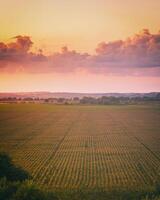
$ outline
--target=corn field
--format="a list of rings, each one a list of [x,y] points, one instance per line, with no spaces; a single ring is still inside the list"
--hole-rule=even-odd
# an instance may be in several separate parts
[[[29,171],[35,180],[40,186],[52,189],[53,188],[67,189],[80,188],[102,188],[107,189],[120,188],[137,189],[151,187],[160,179],[160,108],[156,105],[141,105],[119,106],[107,106],[55,105],[19,104],[7,105],[0,105],[0,151],[4,151],[12,155],[15,163],[23,167]]]

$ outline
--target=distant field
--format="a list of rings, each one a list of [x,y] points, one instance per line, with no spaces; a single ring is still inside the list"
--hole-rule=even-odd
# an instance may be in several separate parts
[[[116,188],[141,189],[151,187],[160,177],[160,106],[156,105],[108,106],[78,106],[34,104],[5,104],[0,106],[0,151],[5,151],[10,153],[13,157],[16,163],[24,167],[32,174],[35,181],[40,185],[47,188],[71,189],[76,188],[100,188],[111,189]]]

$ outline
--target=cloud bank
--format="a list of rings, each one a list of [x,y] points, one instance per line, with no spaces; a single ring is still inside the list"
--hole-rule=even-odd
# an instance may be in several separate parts
[[[32,39],[28,36],[22,36],[20,35],[13,38],[14,42],[7,43],[0,42],[0,73],[7,72],[18,72],[23,71],[29,73],[49,73],[53,72],[64,73],[71,72],[79,70],[83,70],[88,71],[94,73],[115,74],[132,75],[147,75],[160,76],[160,31],[156,34],[150,33],[148,29],[144,29],[144,30],[137,34],[125,40],[120,40],[109,42],[102,42],[98,44],[95,50],[95,54],[91,55],[87,53],[80,53],[73,50],[69,50],[68,47],[62,47],[61,52],[53,52],[51,55],[47,56],[43,53],[43,50],[39,50],[38,52],[31,52],[31,48],[33,44]]]

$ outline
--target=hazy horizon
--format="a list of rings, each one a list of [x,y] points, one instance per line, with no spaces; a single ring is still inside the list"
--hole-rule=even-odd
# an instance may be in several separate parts
[[[107,94],[114,93],[121,94],[125,94],[134,93],[132,94],[136,93],[134,94],[138,93],[140,94],[147,93],[145,94],[150,93],[160,93],[160,91],[156,91],[142,92],[82,92],[70,91],[72,92],[68,91],[16,91],[10,92],[12,91],[5,91],[7,92],[0,91],[0,94],[5,93],[7,94],[12,93],[16,94],[17,92],[17,94],[20,93],[61,93],[59,94],[63,93],[62,94],[64,93],[73,94],[71,93],[76,94]]]

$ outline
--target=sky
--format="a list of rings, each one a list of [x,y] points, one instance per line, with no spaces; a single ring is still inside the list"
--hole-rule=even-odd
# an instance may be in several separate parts
[[[1,26],[0,31],[0,92],[48,91],[57,92],[143,92],[160,91],[160,0],[97,0],[26,0],[0,0],[0,22]]]

